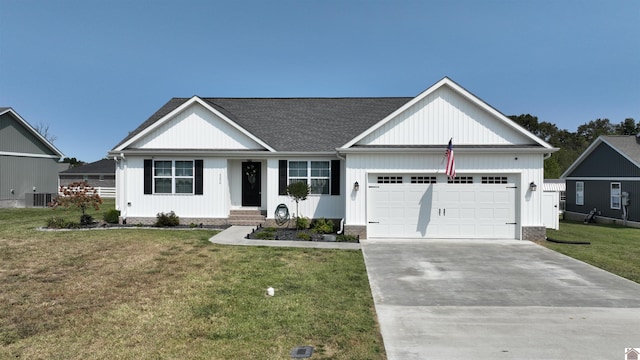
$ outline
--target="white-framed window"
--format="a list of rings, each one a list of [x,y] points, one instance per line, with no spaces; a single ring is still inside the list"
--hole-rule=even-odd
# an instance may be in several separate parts
[[[194,184],[194,161],[176,160],[156,160],[153,165],[153,177],[154,193],[161,194],[193,194]]]
[[[620,209],[621,207],[621,183],[617,182],[614,182],[610,183],[610,205],[612,209]]]
[[[576,194],[575,201],[576,205],[584,205],[584,182],[579,181],[577,182],[576,183]]]
[[[306,182],[310,187],[310,194],[330,194],[330,180],[331,172],[330,161],[289,161],[288,168],[288,183],[291,184],[297,182]]]

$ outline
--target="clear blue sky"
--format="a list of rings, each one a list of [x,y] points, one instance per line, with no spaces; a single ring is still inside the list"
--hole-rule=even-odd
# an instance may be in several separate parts
[[[616,124],[629,116],[640,122],[640,0],[554,0],[352,1],[348,0],[232,1],[93,1],[63,1],[0,0],[0,106],[10,106],[32,125],[45,124],[56,138],[55,145],[67,156],[90,162],[103,158],[110,149],[172,97],[340,97],[415,96],[446,75],[506,115],[529,113],[570,131],[591,120],[606,117]]]

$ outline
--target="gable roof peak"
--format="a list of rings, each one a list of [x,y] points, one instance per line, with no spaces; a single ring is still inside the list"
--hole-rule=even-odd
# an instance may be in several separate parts
[[[511,120],[502,113],[445,75],[441,80],[432,85],[412,99],[380,121],[345,144],[340,148],[345,149],[353,146],[370,134],[395,118],[419,102],[440,89],[444,86],[447,86],[471,103],[479,107],[503,123],[510,128],[523,135],[544,148],[548,149],[553,152],[558,150]]]
[[[57,156],[61,158],[65,156],[53,143],[48,140],[30,124],[17,113],[13,108],[9,107],[0,107],[0,115],[7,113],[11,115],[15,119],[25,128],[31,133],[35,136],[50,150]]]

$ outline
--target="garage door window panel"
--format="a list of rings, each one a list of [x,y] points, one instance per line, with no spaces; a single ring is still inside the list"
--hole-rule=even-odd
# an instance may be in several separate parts
[[[411,179],[411,183],[414,184],[434,184],[437,182],[435,176],[412,176]]]
[[[450,179],[448,180],[448,184],[473,184],[473,177],[471,176],[461,176],[459,177],[455,177],[454,179]]]
[[[378,176],[377,179],[377,183],[380,184],[402,184],[403,182],[403,177],[401,176]]]

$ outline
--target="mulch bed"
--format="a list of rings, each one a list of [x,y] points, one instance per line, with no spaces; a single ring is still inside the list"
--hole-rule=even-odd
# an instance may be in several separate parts
[[[329,235],[333,235],[333,240],[328,240],[321,234],[315,233],[309,229],[303,230],[299,230],[291,228],[271,228],[259,227],[254,229],[251,233],[247,234],[247,239],[258,239],[262,240],[266,239],[277,240],[300,241],[335,241],[336,234],[326,234]],[[266,231],[274,235],[267,238],[259,236]],[[307,235],[300,235],[305,234]]]

